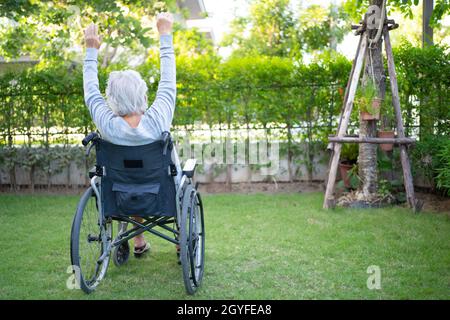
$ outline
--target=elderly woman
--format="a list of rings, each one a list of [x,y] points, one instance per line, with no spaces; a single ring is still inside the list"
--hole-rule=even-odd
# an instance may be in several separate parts
[[[99,90],[99,83],[97,73],[97,63],[98,50],[101,44],[97,26],[92,23],[85,31],[86,56],[84,62],[84,68],[83,72],[85,101],[90,112],[92,118],[103,138],[113,144],[134,146],[147,144],[160,139],[162,132],[169,131],[171,125],[175,107],[176,89],[176,73],[172,33],[173,16],[169,13],[162,13],[157,16],[157,27],[160,37],[160,59],[161,76],[155,100],[152,105],[148,108],[146,84],[138,72],[132,70],[116,71],[110,73],[106,90],[106,102]],[[142,234],[134,238],[135,246],[134,250],[135,256],[139,257],[151,248]]]

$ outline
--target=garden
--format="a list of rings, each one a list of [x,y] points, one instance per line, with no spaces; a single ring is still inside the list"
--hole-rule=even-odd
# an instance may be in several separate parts
[[[174,246],[152,236],[146,236],[152,246],[150,254],[140,260],[131,258],[126,266],[118,268],[111,263],[107,275],[95,293],[87,295],[79,290],[69,290],[66,285],[70,280],[69,234],[74,208],[80,197],[75,196],[49,195],[24,196],[0,195],[2,206],[0,220],[2,227],[0,246],[2,254],[0,285],[0,298],[7,299],[236,299],[448,299],[449,232],[450,226],[447,215],[432,213],[412,215],[408,209],[395,207],[365,211],[339,208],[331,213],[320,208],[324,195],[320,193],[300,194],[253,195],[231,194],[208,195],[204,198],[207,233],[204,284],[195,296],[187,296],[183,288],[180,267],[177,263]],[[379,266],[381,273],[381,290],[368,290],[367,283],[373,265]]]
[[[155,99],[160,77],[158,43],[151,16],[163,11],[176,12],[173,38],[176,61],[176,106],[171,132],[183,161],[195,156],[199,161],[195,177],[203,196],[207,232],[204,283],[193,299],[448,299],[450,240],[450,60],[448,19],[450,7],[447,1],[436,1],[428,17],[432,40],[421,34],[426,11],[422,1],[388,1],[387,16],[395,15],[400,29],[391,31],[404,135],[416,141],[407,147],[414,188],[422,206],[420,214],[408,211],[399,145],[376,144],[370,151],[362,144],[343,144],[336,193],[338,207],[330,211],[322,208],[330,161],[329,140],[341,123],[341,113],[348,99],[349,76],[354,68],[354,53],[347,57],[338,48],[350,35],[353,43],[359,40],[350,31],[372,4],[382,7],[383,1],[340,1],[306,5],[287,0],[249,0],[247,15],[236,14],[219,43],[200,29],[187,27],[190,13],[189,1],[41,1],[8,2],[0,7],[0,188],[0,299],[185,299],[175,246],[146,235],[152,247],[149,255],[141,260],[131,259],[125,267],[110,267],[98,290],[90,296],[67,287],[71,276],[69,251],[71,223],[82,192],[89,186],[88,170],[95,164],[95,151],[87,157],[80,140],[96,129],[83,97],[83,28],[93,21],[103,28],[103,45],[100,50],[99,69],[100,92],[104,92],[110,72],[131,68],[140,73],[148,86],[148,102]],[[347,132],[352,137],[362,136],[374,128],[378,138],[398,136],[387,62],[383,54],[370,47],[360,86],[356,92]],[[373,193],[389,203],[364,209],[348,204],[346,199],[370,185]],[[268,161],[250,161],[252,146],[260,152],[265,144]],[[381,272],[381,285],[370,289],[369,280],[374,268]],[[366,172],[376,172],[374,181],[367,181]],[[372,102],[382,92],[376,113]],[[275,162],[276,170],[263,174]],[[377,66],[371,54],[381,57]],[[229,54],[223,56],[221,48],[228,48]]]

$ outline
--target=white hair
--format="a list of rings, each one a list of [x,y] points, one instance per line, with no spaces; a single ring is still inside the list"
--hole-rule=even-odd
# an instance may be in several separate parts
[[[145,112],[147,108],[147,85],[138,72],[131,70],[126,70],[122,71],[112,71],[109,75],[106,91],[107,101],[109,106],[116,115],[123,116]]]

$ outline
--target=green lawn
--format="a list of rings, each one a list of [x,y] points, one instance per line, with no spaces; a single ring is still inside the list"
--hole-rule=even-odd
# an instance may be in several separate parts
[[[413,214],[406,209],[392,208],[369,210],[345,210],[325,211],[321,209],[323,194],[310,194],[242,195],[210,195],[204,197],[206,217],[206,266],[203,286],[194,298],[207,299],[429,299],[450,299],[450,220],[448,215],[427,213]],[[86,295],[82,291],[66,289],[67,269],[70,264],[69,249],[71,223],[78,196],[0,195],[0,299],[178,299],[191,298],[185,294],[180,267],[176,263],[174,246],[151,235],[147,236],[153,247],[150,255],[140,260],[131,257],[129,263],[119,269],[111,262],[107,275],[94,294]],[[381,270],[381,290],[369,290],[366,285],[368,276],[367,267],[376,264]]]

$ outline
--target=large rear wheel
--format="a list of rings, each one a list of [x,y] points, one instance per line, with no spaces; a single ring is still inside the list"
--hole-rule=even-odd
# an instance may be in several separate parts
[[[192,185],[188,185],[184,193],[180,227],[180,258],[183,271],[183,277],[187,294],[194,294],[200,286],[203,278],[204,268],[205,238],[204,218],[202,202],[200,196]]]
[[[108,267],[110,256],[109,252],[103,257],[104,249],[108,247],[111,240],[112,232],[112,223],[110,222],[100,225],[97,199],[91,186],[89,187],[80,199],[75,216],[73,221],[71,233],[71,259],[77,283],[82,290],[87,293],[91,293],[105,276]]]

